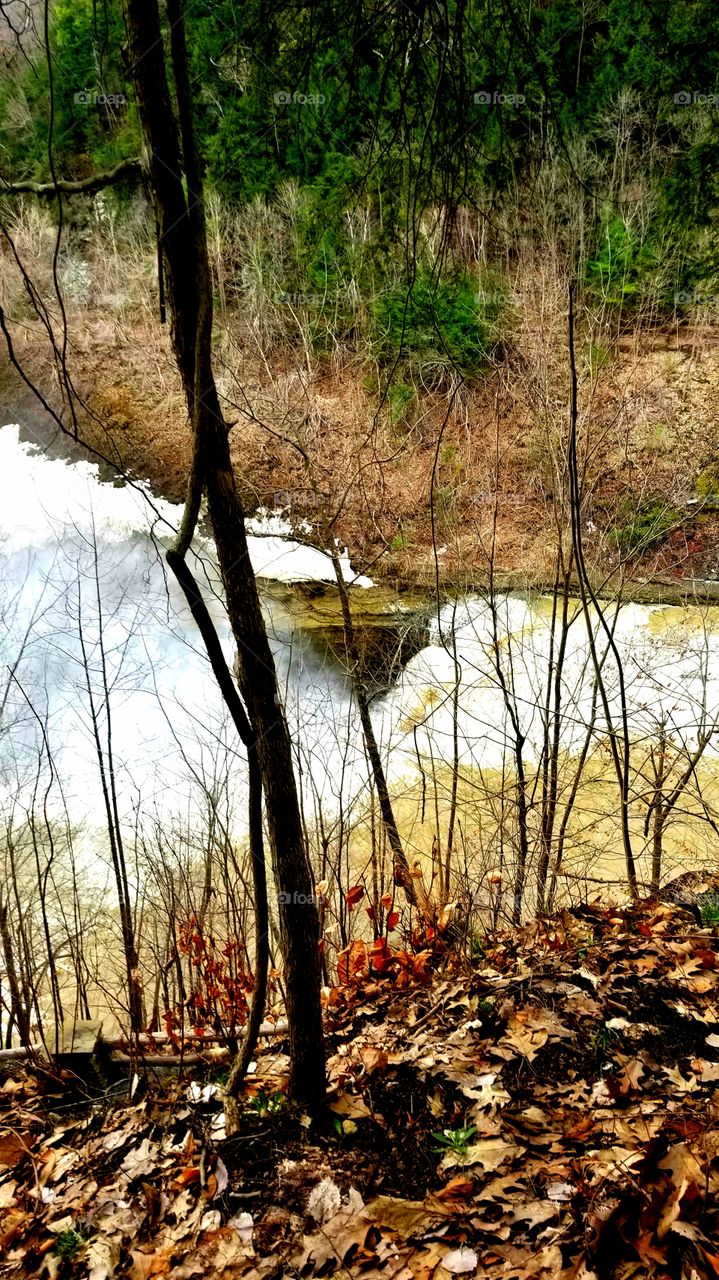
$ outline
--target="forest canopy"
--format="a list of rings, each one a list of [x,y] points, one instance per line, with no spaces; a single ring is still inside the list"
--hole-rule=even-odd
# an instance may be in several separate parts
[[[542,189],[551,170],[556,196],[551,215],[557,239],[575,253],[569,226],[573,207],[584,207],[590,230],[579,265],[588,287],[627,311],[649,299],[665,314],[680,308],[715,276],[717,265],[711,235],[717,216],[719,13],[709,0],[679,5],[667,0],[599,0],[581,5],[555,0],[529,7],[497,0],[389,6],[371,3],[305,5],[201,0],[187,9],[187,38],[198,131],[210,188],[233,205],[270,201],[288,216],[294,245],[281,288],[310,297],[343,287],[350,275],[369,299],[396,276],[437,271],[437,261],[410,253],[424,211],[440,204],[452,219],[462,207],[490,212],[489,262],[500,267],[522,242],[541,239],[547,229]],[[140,131],[128,70],[119,0],[60,0],[51,10],[50,60],[43,49],[7,49],[0,95],[0,172],[7,178],[48,180],[48,139],[60,174],[78,179],[140,153]],[[461,299],[466,267],[450,237],[445,244]],[[377,340],[394,336],[391,302],[374,321]],[[459,338],[456,349],[468,372],[478,364]],[[356,318],[345,309],[338,319],[350,341]],[[359,214],[369,222],[359,235]]]

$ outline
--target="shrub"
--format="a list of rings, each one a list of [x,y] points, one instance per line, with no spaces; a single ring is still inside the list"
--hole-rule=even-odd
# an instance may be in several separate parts
[[[416,401],[416,390],[412,384],[399,381],[390,385],[387,390],[387,401],[390,420],[393,426],[407,422],[409,414]]]
[[[420,270],[410,286],[394,285],[377,295],[370,304],[372,337],[375,353],[380,360],[389,363],[401,359],[422,378],[455,370],[464,376],[476,375],[485,369],[497,340],[496,329],[502,304],[484,300],[492,295],[478,295],[476,283],[468,273],[459,273],[454,277],[437,280],[427,268]]]
[[[598,237],[597,256],[586,263],[586,281],[589,292],[599,300],[612,306],[621,306],[641,292],[643,275],[650,265],[651,255],[622,217],[616,214],[606,214],[601,224]]]

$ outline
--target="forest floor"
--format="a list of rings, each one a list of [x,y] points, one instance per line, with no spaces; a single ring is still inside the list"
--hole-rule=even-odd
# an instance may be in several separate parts
[[[327,1114],[313,1119],[285,1102],[286,1061],[282,1044],[264,1048],[243,1097],[240,1130],[227,1137],[216,1065],[188,1080],[140,1081],[131,1100],[85,1099],[74,1081],[8,1070],[0,1090],[0,1276],[19,1277],[234,1278],[349,1276],[410,1280],[466,1276],[583,1280],[646,1277],[716,1277],[719,1270],[719,936],[676,907],[649,901],[621,909],[593,905],[493,937],[470,967],[404,953],[376,971],[363,944],[355,944],[345,967],[345,985],[330,992],[327,1014],[330,1083]]]

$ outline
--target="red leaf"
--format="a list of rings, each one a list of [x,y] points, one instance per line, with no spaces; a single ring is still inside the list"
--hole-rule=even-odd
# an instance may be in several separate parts
[[[387,921],[388,929],[391,931],[395,929],[399,921],[400,915],[399,911],[395,910],[389,914]]]
[[[361,885],[355,885],[348,890],[346,896],[346,903],[349,910],[360,901],[364,895],[364,887]]]
[[[377,938],[374,943],[371,950],[371,963],[376,972],[383,973],[392,959],[392,954],[391,949],[384,938]]]

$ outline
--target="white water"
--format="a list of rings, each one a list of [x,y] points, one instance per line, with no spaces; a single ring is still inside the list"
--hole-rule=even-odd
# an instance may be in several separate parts
[[[238,836],[244,830],[244,767],[182,597],[165,575],[162,552],[178,523],[180,509],[139,489],[101,484],[94,464],[51,460],[19,441],[17,426],[0,429],[0,615],[3,625],[1,692],[8,685],[0,727],[0,806],[6,823],[22,824],[39,777],[38,801],[41,805],[49,779],[48,746],[56,779],[47,799],[52,817],[65,807],[73,825],[85,824],[87,845],[102,862],[102,802],[80,637],[82,630],[93,696],[99,703],[101,733],[106,734],[99,639],[103,636],[112,711],[112,735],[123,821],[132,827],[135,815],[190,821],[200,801],[200,788],[189,780],[190,771],[211,784],[230,775],[231,828]],[[453,629],[461,675],[458,724],[460,757],[465,766],[499,768],[510,759],[513,735],[494,662],[495,627],[486,601],[472,597],[455,608],[446,605],[433,627],[432,643],[409,663],[396,687],[374,706],[375,722],[394,782],[416,775],[417,758],[452,761]],[[662,719],[671,734],[692,744],[702,706],[711,722],[719,712],[719,612],[625,605],[614,632],[624,662],[632,735],[651,742]],[[306,803],[311,814],[314,794],[321,793],[325,807],[361,792],[366,780],[360,741],[344,675],[321,656],[311,640],[270,597],[264,604],[293,736],[301,748]],[[498,599],[496,633],[504,672],[512,678],[528,759],[538,751],[550,635],[547,600]],[[292,539],[277,513],[248,522],[251,558],[258,576],[287,582],[334,579],[329,557]],[[565,669],[563,747],[571,753],[581,746],[590,712],[592,680],[585,623],[579,615],[571,630]],[[199,546],[197,566],[230,660],[232,648],[217,597],[217,581],[209,548]],[[610,656],[605,667],[615,716],[619,707],[615,668]],[[348,556],[342,555],[344,576],[353,578]]]
[[[189,813],[201,802],[200,787],[191,783],[190,772],[211,785],[230,775],[230,800],[239,832],[244,828],[244,768],[184,599],[164,567],[163,553],[177,526],[182,510],[142,489],[101,483],[94,463],[51,460],[20,440],[17,425],[0,429],[0,617],[3,626],[1,695],[6,690],[0,733],[0,804],[5,822],[21,827],[39,778],[40,803],[50,777],[49,750],[54,780],[47,805],[56,821],[65,806],[72,823],[86,826],[88,849],[102,846],[103,803],[91,717],[91,695],[97,710],[104,745],[108,726],[103,704],[102,641],[110,695],[112,742],[123,821],[133,825],[135,810],[163,821]],[[271,639],[292,726],[301,730],[305,759],[311,761],[306,790],[324,793],[341,768],[338,742],[326,732],[330,707],[347,735],[349,703],[344,675],[329,665],[270,597],[264,601]],[[257,577],[282,581],[334,581],[334,571],[328,555],[293,540],[282,517],[273,512],[248,521],[248,546]],[[209,547],[199,544],[195,567],[231,663],[234,653],[218,595],[217,576]],[[370,587],[369,579],[355,579],[345,552],[340,560],[347,581]],[[356,730],[350,725],[350,762],[356,759]],[[90,694],[83,659],[83,639],[90,682]]]
[[[391,757],[396,777],[404,772],[416,750],[409,723],[421,721],[417,736],[421,752],[452,760],[453,709],[451,695],[455,681],[455,650],[461,673],[458,724],[460,761],[468,768],[499,769],[510,760],[515,731],[508,713],[494,658],[495,631],[498,639],[503,674],[513,699],[528,762],[539,758],[543,733],[543,713],[552,634],[549,598],[526,599],[504,595],[495,602],[496,625],[488,601],[475,597],[443,608],[433,628],[432,643],[409,663],[397,687],[386,700],[386,719],[393,724],[396,745]],[[661,722],[670,738],[692,748],[702,714],[709,725],[719,718],[719,610],[715,607],[689,608],[627,603],[620,608],[617,619],[608,614],[624,673],[630,735],[638,753],[656,740]],[[571,606],[572,623],[563,672],[562,749],[573,755],[581,749],[590,718],[594,675],[584,617],[578,600]],[[620,727],[621,700],[616,663],[609,652],[603,667],[614,725]],[[600,659],[607,648],[607,639],[595,617],[592,623]],[[719,735],[707,748],[707,755],[719,755]],[[598,734],[606,733],[606,724],[599,705]]]

